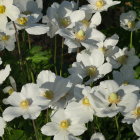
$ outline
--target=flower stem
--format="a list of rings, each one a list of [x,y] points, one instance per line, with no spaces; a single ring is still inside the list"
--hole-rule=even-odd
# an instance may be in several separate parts
[[[57,37],[55,35],[55,40],[54,53],[54,63],[55,73],[57,74],[56,59],[57,49]]]
[[[130,49],[133,48],[133,32],[131,30],[130,37]]]
[[[29,33],[28,35],[28,39],[29,51],[31,48],[31,41]]]
[[[115,121],[118,134],[118,140],[121,140],[121,137],[119,125],[117,116],[115,116]]]
[[[35,133],[36,140],[39,140],[38,137],[37,129],[35,123],[35,121],[33,119],[32,122]]]
[[[19,57],[20,65],[22,71],[22,59],[21,50],[19,38],[18,33],[18,31],[14,22],[13,21],[13,25],[15,30],[15,35],[18,49]]]
[[[64,53],[63,55],[64,47],[64,40],[62,38],[62,47],[61,54],[61,58],[60,71],[60,76],[62,76],[63,70],[63,61]]]

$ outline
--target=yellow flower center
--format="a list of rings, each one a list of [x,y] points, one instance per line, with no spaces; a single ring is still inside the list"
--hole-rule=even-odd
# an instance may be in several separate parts
[[[122,84],[122,85],[127,86],[129,83],[130,82],[124,81]]]
[[[81,41],[85,40],[86,36],[85,37],[85,32],[83,30],[79,30],[75,35],[76,39]]]
[[[105,4],[104,0],[99,0],[97,1],[96,2],[96,6],[98,9],[102,8]]]
[[[105,54],[107,50],[108,49],[104,47],[100,47],[99,50],[103,53]]]
[[[70,122],[68,120],[64,120],[60,122],[60,128],[65,129],[66,129],[70,126]]]
[[[132,110],[132,114],[136,116],[136,117],[140,117],[140,107],[137,107],[133,112]]]
[[[64,27],[66,27],[70,25],[71,23],[70,19],[66,18],[64,18],[60,20],[61,25]]]
[[[28,22],[28,18],[26,17],[22,17],[17,19],[18,24],[23,25],[24,25]]]
[[[4,5],[0,5],[0,14],[4,14],[6,10],[6,7]]]
[[[91,77],[95,76],[97,73],[97,68],[94,66],[89,66],[91,67],[87,67],[87,74]]]
[[[127,60],[128,56],[124,55],[119,57],[118,56],[117,61],[121,64],[126,64],[127,62]]]
[[[120,102],[120,96],[117,95],[117,93],[111,93],[108,98],[108,100],[111,104],[115,103],[116,104]]]
[[[88,27],[90,23],[87,19],[82,20],[81,22],[84,26]]]
[[[20,107],[24,109],[27,109],[28,108],[30,104],[28,100],[24,100],[20,102]]]
[[[48,99],[51,100],[53,99],[54,95],[54,94],[51,90],[47,90],[44,94],[43,96]]]
[[[14,91],[13,87],[12,89],[11,87],[8,91],[9,95],[11,95]]]
[[[10,37],[11,36],[5,35],[4,35],[0,38],[4,41],[8,41]]]
[[[88,106],[90,106],[91,105],[89,99],[86,97],[82,99],[82,101],[83,105]]]
[[[129,29],[136,27],[135,26],[135,22],[133,21],[128,21],[127,25]]]

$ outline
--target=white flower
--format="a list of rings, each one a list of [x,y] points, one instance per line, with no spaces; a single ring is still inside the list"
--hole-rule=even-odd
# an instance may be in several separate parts
[[[9,76],[10,84],[10,86],[5,87],[3,90],[4,93],[8,93],[11,94],[15,91],[17,91],[16,83],[13,77],[11,76]]]
[[[80,123],[76,121],[71,118],[70,118],[66,115],[65,110],[61,109],[61,110],[56,111],[54,115],[51,117],[51,121],[53,122],[50,122],[43,126],[41,129],[42,134],[49,136],[54,136],[53,140],[71,140],[71,135],[74,136],[78,136],[82,134],[86,130],[86,126],[85,128],[84,124],[80,124]]]
[[[15,34],[8,34],[5,32],[0,32],[0,51],[5,49],[5,48],[9,51],[13,51],[15,47],[15,41],[16,43]]]
[[[81,9],[83,9],[92,13],[94,13],[98,11],[98,12],[107,11],[109,7],[119,4],[120,4],[120,1],[106,0],[86,0],[90,3],[88,5],[84,5]]]
[[[30,0],[23,0],[25,1],[21,0],[14,0],[14,5],[18,7],[20,10],[22,14],[29,15],[36,14],[34,13],[41,15],[42,17],[41,9],[42,11],[42,0],[34,0],[36,1]]]
[[[37,23],[37,21],[38,23],[40,19],[40,15],[39,14],[35,14],[29,15],[20,14],[18,18],[16,19],[15,24],[17,29],[19,30],[24,29],[26,30],[28,34],[38,35],[45,34],[49,29],[49,27],[45,25]],[[11,25],[12,29],[14,29],[14,25],[12,23]]]
[[[135,122],[136,120],[140,120],[140,100],[137,102],[136,102],[135,106],[128,112],[125,114],[124,115],[124,119],[121,121],[124,123],[130,124]]]
[[[19,9],[15,6],[13,4],[13,0],[0,0],[0,29],[2,30],[6,28],[6,25],[8,21],[7,17],[11,19],[13,21],[15,21],[18,17],[20,13]]]
[[[137,15],[135,11],[130,11],[126,13],[122,13],[120,17],[120,26],[124,29],[130,31],[134,31],[140,29],[140,21],[136,21]]]
[[[88,84],[89,84],[103,77],[107,74],[112,71],[112,67],[110,63],[104,63],[105,59],[104,58],[103,52],[102,54],[98,49],[95,49],[90,52],[89,52],[86,50],[83,51],[77,54],[77,62],[75,62],[72,64],[72,68],[69,69],[69,73],[72,74],[78,74],[82,76],[84,78],[88,76],[89,78],[89,80],[85,83]]]
[[[50,32],[47,34],[52,37],[56,34],[59,29],[64,28],[72,28],[74,26],[75,22],[82,20],[85,18],[85,12],[82,10],[75,10],[77,9],[77,5],[74,1],[68,2],[69,1],[64,1],[60,4],[56,3],[56,2],[51,5],[51,7],[49,7],[47,11],[47,15],[43,17],[43,23],[48,23],[50,26]]]
[[[5,121],[10,121],[20,116],[23,116],[24,119],[35,119],[39,116],[41,111],[41,106],[40,108],[36,101],[36,98],[40,90],[36,84],[27,84],[23,86],[20,93],[19,92],[15,92],[8,97],[7,99],[7,103],[11,105],[13,105],[5,109],[3,113],[3,117]]]
[[[74,99],[74,91],[76,84],[81,84],[83,80],[83,78],[79,75],[73,75],[75,74],[71,75],[68,77],[68,81],[69,79],[72,84],[72,87],[71,88],[67,93],[66,95],[60,98],[60,100],[59,100],[54,104],[53,105],[59,108],[65,108],[69,102],[73,101]]]
[[[139,59],[137,55],[136,57],[135,50],[134,48],[133,48],[129,50],[127,49],[129,48],[124,47],[126,48],[120,49],[119,50],[119,51],[115,53],[112,57],[107,57],[107,61],[112,64],[112,65],[114,68],[118,68],[123,65],[126,65],[132,67],[136,66],[140,61],[140,59]]]
[[[103,40],[100,42],[96,44],[98,48],[104,55],[106,57],[112,56],[114,53],[118,52],[119,48],[116,46],[119,40],[119,36],[116,34],[112,35],[111,37],[107,38],[104,40]]]
[[[139,79],[135,79],[135,74],[134,76],[135,72],[132,67],[127,66],[123,66],[120,70],[120,72],[118,71],[113,71],[113,79],[120,85],[125,85],[123,86],[131,85],[135,85],[139,87],[140,87],[140,80]]]
[[[90,87],[85,87],[82,85],[76,85],[74,92],[75,96],[75,97],[77,101],[74,101],[70,102],[66,108],[66,112],[69,117],[72,118],[73,118],[78,121],[82,123],[87,123],[88,121],[92,121],[93,119],[93,115],[95,112],[96,107],[94,103],[94,99],[93,99],[91,94],[92,90]]]
[[[4,81],[9,75],[11,70],[10,65],[6,65],[5,69],[0,70],[0,83],[1,85]],[[0,57],[0,59],[0,65],[2,62]]]
[[[140,120],[136,120],[134,124],[133,122],[133,129],[137,136],[140,136]],[[139,140],[139,139],[138,138],[138,140]]]
[[[103,133],[94,133],[91,138],[90,140],[105,140],[105,137],[101,134]]]
[[[108,80],[101,82],[99,86],[97,87],[95,92],[93,96],[97,99],[94,101],[98,101],[98,107],[99,107],[101,112],[100,113],[101,117],[111,117],[115,116],[118,112],[124,113],[128,112],[134,108],[137,103],[138,99],[138,95],[130,91],[131,92],[127,92],[132,88],[128,86],[125,92],[125,88],[119,86],[115,81],[111,80]],[[130,103],[131,101],[131,105]]]
[[[102,21],[101,14],[98,12],[96,12],[92,17],[92,14],[87,12],[85,12],[86,15],[84,19],[78,22],[76,22],[76,25],[82,26],[80,25],[84,26],[82,27],[86,29],[90,27],[91,28],[95,28],[101,24],[101,19]]]
[[[4,133],[4,129],[6,126],[6,122],[2,119],[4,118],[0,117],[0,137],[2,137]]]
[[[88,27],[90,28],[85,28],[82,26],[76,25],[78,26],[75,26],[73,30],[63,29],[59,30],[59,32],[58,32],[61,36],[65,38],[65,40],[64,44],[68,46],[69,52],[70,54],[74,49],[74,51],[78,50],[76,49],[82,46],[81,45],[85,47],[87,49],[95,48],[95,45],[99,42],[105,39],[105,35],[96,29],[92,27],[93,28]]]
[[[47,108],[51,105],[51,106],[55,105],[53,106],[57,105],[56,102],[57,102],[63,97],[70,91],[72,85],[69,80],[70,79],[63,78],[59,76],[57,76],[53,73],[50,71],[47,70],[45,71],[40,72],[37,78],[37,83],[40,88],[40,93],[38,95],[38,102],[42,107],[42,109],[46,109]]]

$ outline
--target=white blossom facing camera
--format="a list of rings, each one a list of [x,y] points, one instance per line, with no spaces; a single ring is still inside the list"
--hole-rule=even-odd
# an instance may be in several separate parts
[[[109,7],[119,4],[120,4],[120,1],[106,0],[86,0],[90,3],[87,5],[82,6],[81,10],[82,9],[88,11],[92,13],[98,12],[107,11]]]
[[[19,9],[15,6],[13,4],[13,0],[0,0],[0,29],[3,30],[6,28],[6,25],[8,21],[7,17],[8,18],[9,18],[13,21],[15,21],[18,17],[20,13]]]
[[[51,122],[48,123],[41,128],[42,135],[43,134],[49,136],[54,136],[53,140],[71,140],[71,137],[74,136],[78,136],[82,134],[83,134],[86,129],[86,128],[84,124],[81,124],[77,121],[72,118],[70,118],[66,115],[65,110],[61,109],[58,110],[54,113],[56,114],[53,114],[51,118]]]
[[[124,29],[130,31],[135,31],[139,29],[140,29],[140,21],[138,21],[136,20],[137,16],[136,12],[134,11],[129,11],[126,13],[122,13],[120,17],[120,26]]]
[[[13,119],[18,117],[23,116],[24,119],[32,119],[32,120],[37,118],[40,114],[41,110],[41,106],[40,108],[38,104],[37,105],[36,98],[37,96],[40,91],[40,90],[36,84],[27,84],[23,86],[20,93],[19,92],[15,92],[9,96],[6,100],[7,104],[13,105],[9,107],[8,107],[4,110],[3,115],[4,120],[9,122],[9,121],[13,120]]]
[[[138,100],[138,98],[137,94],[130,92],[128,92],[131,87],[128,86],[126,90],[120,87],[119,86],[115,81],[111,80],[108,80],[100,82],[100,84],[96,89],[95,94],[94,92],[94,97],[98,102],[98,106],[100,110],[100,116],[103,117],[111,117],[115,116],[118,112],[124,113],[128,112],[134,108]],[[132,102],[133,104],[130,104],[130,100]]]
[[[89,84],[103,77],[107,74],[112,71],[112,67],[110,63],[105,62],[104,56],[103,53],[101,53],[98,49],[94,49],[90,52],[86,50],[83,51],[77,54],[77,62],[75,62],[72,64],[72,68],[69,69],[69,73],[72,74],[78,74],[82,76],[84,78],[88,76],[89,78],[89,80],[85,82],[87,83],[85,84]]]

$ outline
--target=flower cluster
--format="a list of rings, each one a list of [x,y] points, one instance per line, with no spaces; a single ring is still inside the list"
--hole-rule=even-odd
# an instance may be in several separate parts
[[[2,92],[10,94],[8,97],[3,99],[2,103],[8,106],[2,113],[2,117],[0,117],[0,136],[4,135],[4,129],[9,122],[21,116],[26,120],[27,119],[35,120],[39,117],[42,111],[50,109],[50,121],[40,128],[41,134],[48,136],[54,136],[53,140],[80,140],[80,136],[87,130],[86,124],[93,121],[94,118],[99,117],[101,118],[106,117],[112,118],[119,114],[123,115],[122,123],[132,124],[133,129],[137,136],[140,136],[140,80],[135,78],[135,72],[134,68],[139,64],[140,60],[132,46],[130,48],[126,46],[122,49],[118,47],[119,37],[116,33],[108,37],[97,28],[102,22],[102,16],[100,12],[107,11],[109,7],[119,4],[121,1],[105,0],[87,0],[89,4],[79,7],[77,3],[73,1],[64,1],[60,4],[55,2],[48,8],[45,15],[42,14],[43,5],[41,0],[0,0],[0,52],[6,48],[9,52],[15,50],[15,44],[18,44],[18,37],[19,32],[24,31],[32,35],[39,35],[47,33],[50,38],[59,35],[63,38],[63,42],[68,48],[68,53],[76,53],[76,60],[69,69],[68,67],[69,76],[64,78],[49,70],[42,70],[37,77],[36,82],[23,85],[20,92],[17,88],[16,82],[13,77],[9,77],[11,85],[4,88]],[[132,32],[138,30],[140,27],[140,22],[136,18],[137,16],[135,11],[130,11],[120,15],[120,26],[124,29]],[[6,65],[4,69],[0,70],[0,84],[2,84],[10,74],[11,70],[10,65]],[[96,133],[91,136],[91,140],[106,140],[102,133]],[[0,58],[0,64],[2,64],[2,60]]]

